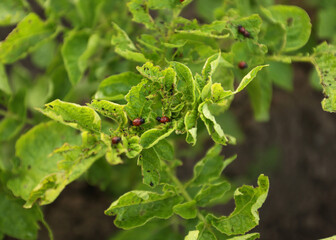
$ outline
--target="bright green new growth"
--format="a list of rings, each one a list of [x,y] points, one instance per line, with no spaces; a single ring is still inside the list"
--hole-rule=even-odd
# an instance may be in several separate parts
[[[336,112],[335,70],[336,65],[335,46],[325,43],[321,44],[310,54],[294,53],[304,47],[310,37],[311,25],[309,17],[304,10],[295,6],[275,5],[261,1],[256,4],[241,0],[225,1],[215,12],[214,21],[204,24],[179,16],[182,10],[193,1],[165,0],[130,0],[126,3],[122,1],[94,0],[67,1],[63,0],[38,0],[47,15],[45,21],[34,13],[29,13],[29,5],[19,0],[3,0],[0,4],[0,26],[17,23],[16,27],[0,45],[0,96],[1,114],[5,116],[0,123],[0,141],[12,141],[15,154],[6,162],[0,154],[0,193],[6,197],[0,200],[0,210],[12,212],[13,219],[0,219],[0,239],[6,234],[22,239],[35,239],[38,228],[37,221],[45,222],[38,206],[52,203],[67,185],[86,174],[91,166],[106,160],[104,164],[113,166],[125,163],[127,167],[137,164],[141,170],[143,185],[138,184],[141,189],[127,192],[112,203],[105,213],[115,217],[115,226],[132,231],[120,233],[113,239],[154,239],[152,232],[157,232],[162,239],[181,239],[177,232],[172,231],[169,225],[181,225],[190,231],[185,233],[187,240],[214,240],[218,239],[251,240],[259,238],[259,233],[244,234],[259,224],[258,210],[266,199],[269,186],[268,178],[262,175],[258,179],[258,187],[244,186],[235,190],[234,197],[236,208],[229,216],[214,216],[208,207],[227,199],[231,185],[221,174],[237,156],[225,158],[221,155],[222,145],[235,144],[235,138],[225,133],[220,123],[220,114],[228,110],[236,94],[247,90],[256,120],[264,121],[268,119],[272,96],[272,83],[286,90],[293,90],[291,61],[311,62],[315,66],[325,95],[322,105],[323,109],[330,112]],[[170,142],[171,136],[182,135],[187,143],[193,145],[197,144],[199,130],[203,125],[215,144],[200,161],[195,164],[192,178],[184,184],[176,177],[175,168],[182,163],[175,158],[174,147]],[[6,66],[28,56],[47,73],[36,79],[17,64],[8,75]],[[41,114],[33,119],[27,118],[36,106],[37,111],[55,121],[40,124]],[[36,84],[36,88],[26,92],[20,87],[28,82]],[[143,118],[145,123],[137,127],[130,124],[136,118]],[[35,126],[17,138],[19,134],[27,123]],[[167,116],[170,121],[166,123],[157,122],[157,117]],[[238,29],[239,24],[248,31],[249,36],[244,36]],[[93,100],[85,106],[71,102],[83,103],[93,94]],[[22,219],[23,224],[19,226],[10,224],[17,218]],[[242,60],[249,66],[243,70],[237,67]],[[112,143],[112,137],[120,137],[120,143]],[[129,13],[137,24],[135,28],[130,22]],[[62,43],[55,40],[64,35]],[[25,201],[13,198],[12,193]]]

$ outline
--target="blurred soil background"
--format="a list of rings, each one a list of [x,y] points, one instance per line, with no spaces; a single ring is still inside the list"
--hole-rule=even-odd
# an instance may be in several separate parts
[[[336,114],[325,113],[321,107],[322,93],[313,89],[309,83],[309,74],[312,68],[309,64],[294,64],[294,92],[287,92],[274,87],[271,109],[270,120],[264,123],[259,123],[254,120],[249,100],[246,93],[238,94],[233,103],[231,109],[244,135],[244,141],[238,145],[225,147],[223,151],[226,157],[238,153],[238,158],[225,171],[225,176],[236,181],[238,187],[242,182],[255,185],[258,174],[263,173],[270,178],[270,191],[267,199],[260,211],[260,226],[253,231],[259,231],[262,239],[271,240],[315,240],[336,234],[336,128]],[[113,218],[104,215],[104,211],[118,195],[107,195],[96,187],[90,185],[83,181],[78,181],[69,185],[54,203],[43,208],[46,219],[54,233],[55,240],[98,240],[108,239],[116,230],[113,224]],[[196,161],[204,155],[206,147],[210,147],[212,143],[209,139],[202,149],[198,149],[196,158],[192,155],[188,158],[189,146],[183,144],[177,151],[185,165],[179,169],[179,176],[185,180],[192,175],[192,168]],[[311,16],[314,27],[315,11],[304,5],[303,1],[295,1],[290,3],[303,7]],[[223,208],[214,208],[219,212],[228,214],[235,208],[232,200]],[[0,28],[0,41],[10,32],[11,28]],[[47,233],[43,228],[39,236],[40,240],[47,239]],[[119,184],[118,180],[113,184]]]

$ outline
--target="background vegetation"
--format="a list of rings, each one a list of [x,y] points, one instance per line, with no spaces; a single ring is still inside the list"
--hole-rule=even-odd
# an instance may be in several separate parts
[[[318,50],[313,49],[324,40],[335,43],[335,4],[331,1],[300,1],[296,3],[308,12],[312,21],[312,34],[286,34],[291,30],[282,27],[281,20],[273,20],[259,8],[273,5],[272,1],[261,1],[261,6],[252,1],[241,1],[236,5],[235,1],[195,1],[182,10],[181,15],[188,19],[198,19],[198,24],[180,19],[176,21],[177,34],[172,32],[173,26],[165,26],[181,9],[171,15],[157,7],[149,13],[155,20],[155,25],[145,16],[128,13],[132,6],[120,2],[108,3],[104,1],[15,1],[9,0],[0,4],[1,40],[5,39],[19,21],[18,26],[0,46],[1,147],[1,190],[3,198],[2,203],[3,216],[10,216],[10,222],[18,222],[23,228],[19,236],[16,226],[11,230],[0,220],[0,233],[23,239],[36,239],[38,221],[44,221],[40,208],[34,205],[27,216],[19,206],[34,203],[13,198],[9,189],[26,200],[28,193],[22,183],[9,180],[21,175],[23,157],[29,163],[32,149],[44,144],[38,141],[20,148],[20,137],[41,122],[48,122],[47,118],[35,110],[56,99],[81,104],[89,103],[92,97],[122,103],[123,97],[138,79],[132,80],[134,74],[128,73],[123,80],[127,86],[117,92],[111,92],[119,82],[107,77],[126,72],[136,72],[136,67],[149,60],[164,68],[173,60],[184,63],[195,73],[201,73],[205,61],[212,55],[218,57],[218,45],[222,50],[223,59],[232,64],[230,71],[213,75],[214,80],[228,75],[221,84],[233,91],[231,78],[240,79],[256,66],[266,63],[271,64],[268,68],[261,71],[244,92],[236,95],[228,112],[226,106],[214,114],[226,133],[237,138],[237,145],[224,147],[223,152],[226,157],[238,153],[238,159],[225,169],[225,178],[232,182],[231,192],[220,199],[220,203],[229,203],[212,209],[217,215],[228,215],[234,210],[233,190],[245,183],[254,184],[260,173],[270,176],[271,187],[268,198],[260,212],[260,232],[263,239],[317,239],[334,234],[336,193],[333,188],[335,164],[332,160],[336,150],[332,143],[336,132],[334,114],[323,112],[320,103],[323,98],[323,86],[326,96],[323,105],[325,110],[334,111],[334,95],[332,73],[323,71],[336,62],[330,55],[335,51],[331,45],[322,44]],[[113,219],[104,215],[104,210],[115,200],[127,191],[142,188],[142,178],[139,166],[127,160],[124,165],[110,166],[103,156],[77,181],[68,186],[54,203],[43,208],[44,215],[54,232],[56,239],[131,239],[140,235],[145,239],[156,239],[144,233],[178,239],[175,233],[184,232],[179,227],[180,218],[176,217],[170,222],[177,231],[173,231],[160,220],[128,232],[119,232],[113,226]],[[176,158],[182,160],[183,166],[176,169],[179,180],[186,181],[193,177],[193,167],[213,144],[204,125],[198,123],[198,134],[196,146],[192,147],[185,143],[184,136],[173,136]],[[221,39],[224,31],[209,24],[216,19],[224,19],[229,16],[234,18],[237,13],[241,17],[259,13],[267,24],[262,26],[260,41],[268,47],[268,52],[258,45],[236,32],[238,22],[224,32],[233,35],[231,39]],[[59,125],[48,123],[53,130],[43,133],[52,143],[63,130],[67,138],[54,144],[61,146],[64,141],[77,145],[81,139],[72,137],[77,131],[69,132]],[[258,31],[258,20],[253,18],[243,24],[255,38]],[[243,58],[250,68],[241,71],[235,66]],[[39,239],[46,239],[48,233],[44,227],[39,233]],[[38,162],[35,155],[31,161],[40,166],[44,164],[42,154]],[[319,74],[315,71],[311,62],[323,69]],[[6,201],[11,201],[15,210],[7,208]],[[310,24],[299,27],[310,32]],[[192,229],[195,224],[191,221],[185,228]],[[149,177],[147,184],[153,183],[153,175]],[[146,24],[147,29],[131,20]],[[294,38],[283,41],[285,35]],[[324,85],[319,84],[324,74]],[[296,22],[286,22],[287,27]],[[224,55],[229,50],[233,55]],[[54,149],[48,149],[43,156]],[[304,14],[298,13],[300,17],[305,18]],[[322,65],[326,62],[330,64],[326,67]],[[134,11],[140,10],[135,6]]]

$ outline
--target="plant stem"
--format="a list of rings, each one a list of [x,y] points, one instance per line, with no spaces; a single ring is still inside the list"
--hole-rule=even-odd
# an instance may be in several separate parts
[[[51,229],[48,223],[45,221],[43,213],[40,207],[38,207],[38,210],[41,216],[41,221],[43,225],[46,229],[48,231],[48,235],[50,240],[54,240],[53,234]]]
[[[169,176],[175,184],[176,184],[182,195],[187,201],[191,201],[193,200],[185,189],[185,188],[178,178],[172,173],[171,168],[167,165],[169,164],[163,163],[167,166],[168,170],[168,172],[167,170]],[[197,212],[197,216],[207,227],[207,223],[205,218],[198,210]]]

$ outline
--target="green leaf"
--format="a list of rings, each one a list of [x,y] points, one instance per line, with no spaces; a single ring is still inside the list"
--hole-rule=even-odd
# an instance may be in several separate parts
[[[270,10],[265,8],[261,7],[261,11],[266,19],[264,19],[261,32],[260,35],[260,42],[268,47],[269,51],[277,53],[277,52],[281,52],[284,48],[286,44],[286,29],[284,25],[278,22],[274,19],[273,18],[271,13]]]
[[[172,8],[170,9],[181,6],[181,3],[179,1],[173,0],[163,0],[159,1],[155,0],[148,0],[148,7],[151,9],[163,9]]]
[[[195,28],[193,28],[185,30],[176,30],[176,32],[181,34],[195,36],[212,38],[219,39],[224,39],[229,37],[230,35],[227,28],[227,23],[224,21],[215,21],[209,24],[205,24],[201,26],[195,26]]]
[[[42,69],[46,68],[50,65],[54,58],[56,53],[56,50],[57,46],[56,41],[50,40],[52,41],[48,41],[38,47],[31,55],[32,62],[37,66]]]
[[[63,18],[67,18],[65,19],[70,22],[71,25],[77,27],[82,26],[82,22],[78,13],[76,10],[75,2],[74,1],[62,0],[49,0],[44,2],[46,3],[42,4],[44,5],[48,14],[49,15],[53,18],[59,19]]]
[[[208,205],[212,201],[222,197],[229,189],[230,191],[230,183],[226,181],[223,181],[218,183],[212,184],[204,184],[202,188],[197,194],[195,197],[195,199],[197,203],[198,206],[204,207]]]
[[[20,131],[22,128],[24,124],[22,121],[15,118],[10,117],[6,117],[0,121],[0,142],[7,141],[11,139],[17,135]]]
[[[265,67],[270,65],[261,65],[263,66],[258,66],[252,69],[241,81],[239,85],[235,91],[228,90],[224,90],[219,83],[216,83],[211,86],[211,93],[212,101],[218,103],[222,102],[223,100],[225,101],[228,97],[238,93],[244,89],[253,79],[255,79],[259,71],[263,69]]]
[[[147,149],[152,147],[156,144],[161,140],[168,137],[175,129],[174,123],[169,123],[162,126],[157,127],[159,128],[154,128],[149,130],[145,132],[141,135],[141,140],[140,142],[143,147],[143,148]]]
[[[154,21],[150,15],[149,12],[147,4],[148,4],[147,1],[139,0],[131,0],[127,5],[130,12],[131,12],[133,17],[132,20],[138,23],[144,24],[148,29],[154,29],[155,27]]]
[[[208,81],[211,80],[212,76],[216,70],[221,59],[221,53],[213,55],[212,56],[208,58],[204,66],[203,67],[202,72],[202,76],[204,83],[202,84],[198,84],[200,85],[200,89],[204,89],[203,88]]]
[[[197,125],[198,113],[197,109],[193,109],[195,110],[191,110],[186,113],[184,121],[185,127],[185,129],[187,133],[186,139],[187,143],[195,145],[197,140]]]
[[[161,164],[160,159],[158,155],[155,151],[154,148],[149,148],[151,149],[143,150],[141,153],[138,159],[138,165],[141,166],[142,170],[143,179],[143,183],[148,185],[152,187],[157,186],[160,182],[160,178]]]
[[[154,64],[150,62],[148,62],[141,67],[138,66],[137,69],[141,75],[155,82],[156,82],[160,83],[164,85],[166,90],[168,90],[172,88],[172,86],[176,84],[176,72],[170,67],[167,68],[163,70],[158,66],[154,66]]]
[[[234,211],[228,216],[223,216],[218,218],[211,214],[209,214],[206,218],[211,224],[214,227],[219,231],[229,236],[240,234],[243,234],[249,231],[259,224],[259,218],[257,210],[261,207],[265,200],[267,196],[269,187],[269,182],[268,178],[261,174],[258,179],[258,187],[254,188],[251,186],[247,186],[245,185],[239,188],[235,191],[234,196],[236,207]]]
[[[124,105],[120,105],[115,103],[104,100],[92,100],[91,104],[87,105],[92,108],[96,111],[104,116],[114,120],[118,123],[119,123],[119,127],[121,127],[126,124],[128,123],[127,115],[124,111]]]
[[[143,226],[126,231],[119,231],[111,238],[108,239],[113,240],[129,240],[133,239],[140,240],[174,240],[179,239],[182,237],[181,236],[178,232],[173,230],[171,226],[166,224],[166,220],[164,220],[157,219],[151,221]]]
[[[270,66],[268,65],[261,65],[263,66],[258,66],[254,68],[244,77],[235,91],[235,93],[237,93],[244,89],[256,76],[258,72],[262,69],[267,66]]]
[[[328,44],[324,42],[315,49],[314,54],[313,62],[320,78],[321,83],[325,97],[322,102],[322,107],[325,111],[332,112],[336,112],[336,80],[335,82],[336,74],[336,56],[335,58],[336,51],[336,47],[332,45],[328,45]]]
[[[23,92],[19,92],[11,97],[9,101],[8,108],[7,116],[3,119],[0,122],[0,142],[9,140],[17,135],[23,127],[26,119],[26,112],[25,93]]]
[[[0,141],[9,140],[15,136],[22,128],[23,127],[26,120],[26,102],[25,98],[26,98],[25,92],[21,91],[23,92],[19,92],[16,94],[11,96],[8,103],[7,116],[1,121],[0,126]]]
[[[89,35],[85,32],[78,32],[74,30],[69,33],[66,37],[63,44],[62,49],[62,54],[64,62],[70,81],[72,85],[76,85],[80,81],[87,66],[86,62],[80,62],[80,58],[82,57],[86,50],[88,46],[89,39]]]
[[[111,165],[117,165],[123,163],[122,158],[121,160],[120,154],[124,153],[125,152],[125,148],[123,147],[125,139],[123,137],[122,140],[122,144],[116,144],[116,146],[112,146],[111,141],[111,137],[106,134],[102,133],[100,138],[103,143],[107,146],[106,154],[105,155],[106,161]]]
[[[5,69],[4,65],[0,63],[0,91],[6,92],[5,93],[10,95],[12,92],[12,91],[8,83],[8,79]]]
[[[214,234],[209,226],[205,226],[204,222],[200,222],[196,227],[200,232],[199,236],[198,236],[197,240],[217,240],[216,236]]]
[[[177,74],[177,89],[182,92],[184,96],[182,97],[181,101],[184,101],[194,103],[196,100],[195,93],[196,89],[195,82],[194,78],[193,78],[191,70],[185,65],[181,63],[177,62],[170,62],[171,65],[176,72]]]
[[[0,3],[0,26],[12,25],[15,24],[21,20],[26,14],[26,10],[24,5],[23,5],[22,1],[18,0],[2,0]]]
[[[175,158],[174,147],[165,139],[164,139],[159,142],[153,147],[155,151],[158,156],[162,161],[165,160],[174,160]]]
[[[335,36],[336,22],[335,15],[335,11],[334,7],[329,7],[331,8],[319,9],[318,14],[317,31],[319,38],[324,39],[333,39]]]
[[[258,233],[249,233],[251,234],[247,234],[242,236],[231,237],[233,238],[228,238],[228,240],[254,240],[260,238],[260,234]]]
[[[16,199],[6,192],[0,187],[0,213],[1,211],[0,220],[0,232],[6,235],[19,239],[32,240],[37,239],[37,235],[39,228],[38,221],[41,221],[42,219],[41,213],[37,206],[31,209],[26,209],[22,208],[24,201],[20,199]],[[0,236],[1,239],[1,233]]]
[[[164,51],[161,46],[161,44],[160,42],[155,36],[147,34],[141,34],[140,37],[137,38],[137,42],[143,47],[140,47],[141,51],[149,57],[147,58],[154,60],[154,59],[157,60],[160,58],[159,54],[162,54]]]
[[[35,13],[31,13],[21,20],[17,26],[7,37],[4,41],[0,43],[0,62],[5,64],[9,64],[14,62],[24,57],[29,53],[33,51],[40,45],[54,36],[55,36],[55,31],[54,27],[50,24],[43,22]]]
[[[52,173],[58,171],[57,162],[62,158],[58,155],[49,155],[56,147],[61,147],[63,143],[76,144],[81,140],[74,130],[55,122],[48,122],[39,124],[23,135],[20,138],[16,143],[16,155],[20,160],[21,164],[15,170],[18,174],[8,181],[8,187],[11,189],[15,196],[19,196],[26,200],[28,199],[30,193],[39,183],[43,178]]]
[[[128,158],[134,158],[139,155],[142,150],[142,146],[140,144],[140,138],[137,136],[131,136],[129,135],[121,129],[118,129],[111,134],[113,135],[109,135],[102,133],[101,132],[100,139],[106,146],[107,147],[105,157],[107,162],[111,165],[115,165],[123,163],[122,158],[121,160],[121,155],[125,153]],[[121,137],[121,142],[117,144],[112,144],[112,137],[117,136]]]
[[[141,75],[130,72],[124,72],[124,73],[113,75],[105,79],[101,82],[95,95],[96,100],[97,99],[102,99],[114,101],[117,100],[124,100],[125,97],[132,87],[140,83],[142,78]]]
[[[209,0],[207,1],[196,1],[195,3],[197,12],[201,18],[206,20],[207,22],[211,22],[215,20],[214,12],[222,5],[222,2],[215,0]]]
[[[214,142],[220,144],[225,145],[228,143],[233,144],[235,143],[235,139],[225,134],[223,130],[219,124],[217,122],[215,118],[211,112],[209,108],[209,104],[207,102],[203,102],[203,103],[199,105],[198,110],[200,114],[200,116],[206,127]]]
[[[96,33],[94,33],[90,35],[87,42],[87,46],[85,50],[80,56],[78,60],[78,65],[80,70],[82,71],[86,69],[87,69],[88,66],[90,61],[89,61],[91,57],[93,57],[96,52],[101,46],[102,42],[99,35]],[[84,39],[85,38],[85,34],[83,34]]]
[[[143,148],[142,147],[140,144],[140,138],[138,136],[134,136],[127,139],[127,145],[125,147],[127,151],[126,152],[126,156],[129,158],[134,158],[139,155]]]
[[[162,194],[146,191],[132,191],[127,193],[120,197],[117,201],[113,202],[109,208],[104,213],[110,216],[116,215],[116,218],[114,222],[117,227],[125,229],[129,229],[143,225],[150,220],[154,218],[167,219],[173,214],[173,206],[174,206],[183,200],[173,192],[167,191]]]
[[[262,72],[261,73],[247,88],[248,95],[249,95],[253,110],[255,119],[258,121],[267,121],[269,118],[269,112],[271,104],[272,96],[272,83],[271,79],[267,75]]]
[[[286,30],[286,44],[284,50],[287,52],[296,50],[304,46],[307,42],[310,36],[311,32],[311,26],[309,15],[302,9],[296,6],[275,5],[269,8],[273,18],[275,21],[281,23]]]
[[[124,108],[126,112],[128,117],[132,120],[140,117],[145,119],[145,122],[151,111],[150,107],[152,104],[152,100],[145,98],[153,92],[154,94],[157,90],[154,85],[146,80],[144,80],[141,82],[137,85],[131,88],[129,92],[125,97],[128,103],[127,104]]]
[[[132,61],[140,62],[144,62],[148,61],[143,54],[139,52],[125,31],[120,28],[116,23],[113,23],[113,33],[111,43],[115,48],[115,52],[125,58]]]
[[[191,219],[196,218],[197,214],[196,202],[197,201],[193,200],[188,202],[178,204],[173,207],[173,209],[174,213],[179,215],[180,216],[185,219]]]
[[[320,239],[321,240],[335,240],[336,239],[336,235],[326,238]]]
[[[240,25],[246,29],[250,34],[250,37],[254,39],[258,39],[258,35],[260,31],[262,21],[259,15],[255,14],[252,15],[247,17],[237,19],[232,21],[228,21],[227,25],[231,32],[231,33],[235,39],[244,40],[245,40],[245,38],[238,30],[238,26]]]
[[[27,92],[27,103],[28,107],[32,108],[39,107],[43,107],[43,106],[52,96],[54,90],[54,86],[51,77],[50,79],[47,73],[46,75],[42,75],[35,80],[36,81],[32,87]]]
[[[81,25],[89,27],[93,27],[96,23],[99,12],[96,10],[99,10],[99,7],[101,7],[103,3],[103,1],[99,0],[77,0],[79,1],[75,1],[76,6],[78,13],[78,14],[81,18]]]
[[[291,65],[285,63],[277,62],[270,62],[269,64],[269,68],[267,68],[267,73],[275,85],[283,89],[288,91],[292,91],[294,87],[293,86],[293,69]]]
[[[56,100],[52,102],[47,104],[46,104],[44,109],[36,109],[52,119],[64,124],[80,130],[87,130],[96,132],[100,132],[101,126],[101,120],[98,114],[92,109],[88,107],[76,104],[64,102],[60,100]]]
[[[106,151],[100,144],[94,145],[89,148],[86,146],[78,146],[72,147],[65,143],[61,148],[56,150],[55,153],[62,153],[64,159],[58,162],[58,171],[51,174],[42,179],[36,187],[31,192],[24,207],[29,208],[37,201],[41,205],[49,204],[54,201],[65,187],[72,182],[80,177],[83,173],[87,171],[96,160],[103,156]]]
[[[199,232],[198,230],[192,230],[194,231],[189,231],[188,235],[183,239],[185,240],[198,240]]]
[[[198,186],[208,183],[218,178],[226,167],[228,165],[237,157],[233,156],[229,158],[224,161],[224,157],[220,156],[220,153],[222,149],[222,145],[215,145],[215,146],[208,150],[206,156],[197,163],[194,168],[194,173],[193,178],[191,181],[192,184]]]
[[[311,71],[309,75],[309,79],[310,85],[314,90],[321,92],[323,91],[323,88],[320,82],[320,76],[318,74],[317,70],[315,69]]]

